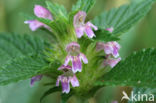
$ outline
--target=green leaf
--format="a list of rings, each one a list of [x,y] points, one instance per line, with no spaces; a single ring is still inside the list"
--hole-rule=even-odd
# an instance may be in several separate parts
[[[49,1],[46,1],[47,7],[55,18],[62,17],[67,17],[67,12],[65,8],[63,8],[65,7],[56,3],[53,3]]]
[[[1,55],[0,62],[0,85],[4,85],[9,83],[14,82],[25,79],[30,78],[39,74],[42,74],[48,71],[48,69],[49,65],[45,59],[45,56],[43,52],[45,49],[49,47],[49,43],[46,42],[42,39],[36,36],[28,35],[9,34],[5,33],[1,33],[0,36],[0,57]]]
[[[154,0],[143,0],[143,2],[139,3],[133,3],[129,5],[125,5],[120,7],[121,8],[115,8],[109,11],[105,12],[98,16],[93,20],[93,23],[101,29],[105,29],[110,27],[114,27],[114,31],[113,34],[121,34],[125,31],[129,29],[137,22],[147,14],[151,8],[152,4],[153,4]]]
[[[93,38],[94,40],[106,42],[111,41],[118,41],[120,39],[114,36],[110,33],[108,33],[110,32],[105,30],[101,31],[103,30],[99,30],[95,32],[96,36],[97,37]]]
[[[1,56],[0,61],[0,66],[7,63],[7,61],[9,61],[17,57],[24,56],[41,55],[42,55],[45,48],[49,47],[49,44],[42,39],[36,36],[28,35],[9,34],[7,33],[0,33],[0,58]]]
[[[42,73],[45,73],[48,67],[48,63],[45,62],[44,59],[36,56],[28,57],[30,56],[25,56],[21,57],[15,57],[17,58],[10,61],[2,67],[0,69],[0,85],[4,85],[12,82],[16,82],[20,80],[22,80],[33,77],[34,76],[38,75]]]
[[[40,101],[41,103],[43,99],[47,96],[55,92],[61,91],[61,88],[59,87],[54,87],[52,88],[51,88],[45,92],[41,98],[40,97]]]
[[[73,11],[81,10],[86,12],[87,14],[89,11],[94,5],[96,1],[97,0],[78,0],[76,4],[76,6],[75,4],[72,8],[72,12]]]
[[[124,60],[122,61],[114,68],[108,73],[105,75],[104,76],[102,80],[95,83],[97,85],[107,85],[112,86],[116,85],[123,86],[128,86],[143,87],[147,87],[152,88],[156,87],[156,77],[155,79],[156,71],[156,49],[145,49],[147,50],[143,50],[136,53],[134,53],[128,57]]]

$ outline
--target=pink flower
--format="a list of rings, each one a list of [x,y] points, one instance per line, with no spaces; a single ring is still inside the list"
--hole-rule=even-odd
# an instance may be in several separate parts
[[[92,29],[93,28],[95,30],[99,29],[98,28],[90,22],[88,22],[85,24],[86,13],[83,11],[79,11],[74,17],[74,26],[77,37],[80,38],[84,35],[85,32],[89,38],[91,38],[95,37],[95,35]]]
[[[111,33],[114,31],[114,28],[112,27],[108,28],[105,29]]]
[[[51,20],[53,20],[52,16],[50,12],[50,11],[43,7],[39,5],[35,5],[34,9],[34,13],[37,17],[41,18],[45,18]],[[29,28],[33,31],[36,31],[38,28],[43,27],[44,27],[50,30],[50,29],[51,28],[46,25],[36,20],[29,20],[24,22],[25,24],[29,24]]]
[[[33,86],[36,81],[40,81],[42,79],[43,75],[38,75],[31,78],[31,80],[30,85]]]
[[[62,88],[62,92],[65,93],[69,93],[70,91],[70,82],[73,87],[78,87],[79,86],[79,82],[76,76],[72,71],[72,67],[67,65],[67,66],[62,65],[58,70],[62,70],[64,73],[62,75],[58,76],[58,78],[56,82],[56,86],[59,86],[59,82],[61,81]]]
[[[109,58],[105,59],[103,63],[105,65],[103,66],[108,66],[109,65],[112,69],[114,67],[120,62],[121,58],[116,58],[118,59],[112,58]]]
[[[66,57],[64,65],[67,66],[70,61],[72,62],[72,71],[75,73],[79,71],[80,73],[82,70],[82,64],[81,59],[86,65],[88,62],[88,61],[86,57],[83,53],[80,53],[80,45],[75,42],[71,42],[73,43],[68,44],[66,48],[67,53],[68,51],[68,56]]]
[[[97,52],[98,51],[104,50],[106,54],[106,55],[110,55],[110,54],[114,56],[116,59],[119,55],[119,53],[118,52],[120,48],[120,46],[116,41],[112,41],[112,42],[103,43],[101,42],[97,43],[96,48]]]
[[[113,41],[114,42],[109,42],[105,43],[101,42],[98,42],[96,46],[96,50],[97,52],[103,50],[104,50],[104,51],[106,55],[105,56],[106,58],[103,63],[104,66],[108,66],[108,65],[112,68],[116,66],[117,63],[118,65],[118,62],[122,59],[119,57],[119,53],[118,52],[120,48],[120,46],[117,42]],[[117,58],[118,57],[120,58]]]
[[[119,53],[118,52],[120,48],[120,46],[117,42],[113,41],[114,42],[109,42],[104,45],[104,50],[107,55],[110,54],[112,54],[116,59],[119,55]]]

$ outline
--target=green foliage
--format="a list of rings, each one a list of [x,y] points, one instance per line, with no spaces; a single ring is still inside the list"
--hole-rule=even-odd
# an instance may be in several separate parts
[[[0,62],[0,85],[7,84],[11,82],[13,82],[24,79],[29,78],[36,75],[46,72],[45,69],[47,69],[48,65],[44,58],[44,56],[43,52],[47,46],[48,48],[49,46],[49,44],[42,39],[38,37],[30,35],[23,35],[11,34],[1,33],[0,36],[0,57],[1,55]]]
[[[55,18],[62,17],[67,17],[67,12],[65,8],[63,8],[65,7],[56,3],[53,3],[49,1],[46,1],[47,7]]]
[[[95,32],[96,36],[94,39],[94,40],[99,41],[107,42],[110,41],[118,41],[120,39],[114,36],[110,33],[108,32],[110,31],[103,30],[99,30]]]
[[[97,0],[78,0],[76,4],[76,6],[75,4],[72,8],[72,12],[73,11],[81,10],[86,12],[87,14],[89,11],[94,5],[96,1]]]
[[[25,56],[39,55],[44,54],[42,53],[45,48],[49,47],[49,44],[42,39],[36,36],[28,35],[21,35],[13,34],[1,33],[0,36],[0,57],[1,55],[0,62],[0,67],[3,64],[7,63],[7,61],[9,61],[17,57],[24,56]]]
[[[14,82],[25,79],[30,78],[36,75],[38,75],[42,73],[45,73],[48,67],[48,64],[43,60],[44,59],[36,56],[31,57],[27,56],[22,56],[24,57],[15,57],[17,58],[10,61],[2,67],[0,69],[0,85],[4,85],[9,83]]]
[[[121,8],[115,8],[107,12],[105,12],[98,16],[93,20],[93,23],[101,29],[105,29],[110,27],[114,27],[114,31],[113,34],[120,34],[127,30],[131,28],[133,24],[137,22],[148,13],[151,8],[152,4],[153,4],[154,0],[144,0],[143,2],[139,3],[133,3],[129,5],[125,5],[120,7]]]
[[[103,80],[99,81],[94,84],[98,85],[107,85],[114,86],[112,85],[128,86],[145,87],[152,87],[150,88],[156,87],[156,77],[155,79],[156,71],[156,49],[147,49],[145,50],[140,51],[136,53],[135,53],[119,63],[119,64],[108,73],[105,76],[104,74]]]

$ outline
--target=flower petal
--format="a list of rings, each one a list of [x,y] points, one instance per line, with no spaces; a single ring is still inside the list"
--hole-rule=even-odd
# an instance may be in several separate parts
[[[29,28],[33,31],[35,31],[39,28],[43,26],[44,24],[36,20],[29,20],[24,22],[25,24],[29,24]]]
[[[56,86],[59,86],[59,83],[61,79],[61,76],[58,76],[56,83]]]
[[[75,31],[78,38],[81,38],[84,34],[84,27],[77,27],[79,28],[75,28]]]
[[[52,16],[49,10],[39,5],[35,5],[34,9],[34,13],[37,17],[44,18],[48,19],[53,20]]]
[[[88,63],[88,59],[86,57],[83,53],[80,53],[80,59],[82,59],[85,65],[86,64]]]
[[[86,14],[84,11],[79,11],[74,17],[74,23],[73,21],[74,25],[75,28],[83,26],[84,22],[85,22]]]
[[[31,78],[31,80],[30,85],[33,86],[36,81],[40,81],[41,80],[43,75],[38,75]]]
[[[70,55],[68,55],[65,60],[64,66],[67,66],[70,60],[72,59]]]
[[[111,68],[115,67],[121,59],[122,58],[112,59],[113,58],[104,60],[104,64],[105,66],[110,65]]]
[[[85,31],[88,37],[91,38],[95,37],[95,35],[92,29],[90,28],[92,27],[86,26],[85,29]]]
[[[117,42],[113,41],[112,42],[108,42],[105,44],[104,45],[104,50],[107,55],[111,54],[112,55],[116,58],[120,55],[119,54],[118,52],[120,48],[120,46]]]
[[[79,56],[72,56],[72,71],[75,73],[79,71],[80,73],[82,70],[82,64],[80,59]]]
[[[76,76],[74,74],[74,76],[70,78],[71,83],[73,87],[78,87],[79,86],[79,82]]]
[[[86,25],[87,26],[91,27],[92,28],[96,31],[98,30],[97,26],[93,25],[91,22],[87,22]]]
[[[62,87],[62,93],[67,93],[67,95],[70,91],[69,79],[66,77],[62,77],[61,81]]]

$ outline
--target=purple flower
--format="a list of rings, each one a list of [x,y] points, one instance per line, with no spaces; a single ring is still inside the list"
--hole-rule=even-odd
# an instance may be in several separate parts
[[[50,11],[43,7],[39,5],[35,5],[34,12],[35,15],[40,18],[47,18],[45,19],[53,20],[52,16],[50,12]],[[29,28],[33,31],[34,31],[41,27],[44,27],[50,30],[50,29],[51,28],[46,25],[36,20],[29,20],[24,22],[25,24],[29,24]]]
[[[103,66],[108,66],[108,65],[112,68],[116,66],[121,59],[122,58],[115,58],[117,59],[113,58],[109,58],[105,59],[103,63],[105,65]]]
[[[106,54],[106,55],[110,55],[110,54],[114,56],[116,59],[119,55],[119,53],[118,52],[120,48],[120,46],[116,41],[112,41],[112,42],[103,43],[101,42],[97,43],[96,48],[97,52],[98,51],[104,50]]]
[[[120,49],[120,46],[117,42],[113,41],[114,42],[109,42],[105,43],[101,42],[98,42],[96,46],[96,51],[99,51],[104,50],[105,54],[106,54],[106,58],[103,63],[104,66],[108,66],[109,65],[112,69],[121,59],[119,56],[118,50]],[[116,58],[113,58],[114,57]],[[120,58],[117,58],[118,57]]]
[[[108,28],[105,29],[111,33],[114,31],[114,28],[112,27]]]
[[[51,20],[53,20],[52,16],[50,12],[50,11],[43,7],[39,5],[35,5],[34,12],[35,15],[40,18],[45,18]]]
[[[79,86],[79,82],[76,76],[72,71],[72,69],[71,71],[72,67],[67,65],[67,66],[62,65],[59,69],[58,67],[58,70],[62,70],[64,73],[62,75],[58,76],[58,78],[56,82],[56,86],[59,86],[59,82],[61,81],[62,88],[62,92],[65,93],[69,93],[70,91],[70,82],[73,87],[78,87]]]
[[[107,55],[110,54],[112,54],[116,59],[119,55],[119,53],[118,52],[120,48],[120,46],[117,42],[113,41],[114,42],[107,42],[104,46],[104,50]]]
[[[64,65],[67,66],[70,61],[72,62],[72,71],[75,73],[79,71],[80,73],[82,70],[82,64],[81,59],[86,65],[88,62],[88,61],[86,57],[83,53],[80,53],[80,45],[75,42],[71,42],[73,43],[68,44],[66,48],[66,50],[68,53],[67,57],[66,57]]]
[[[74,26],[77,37],[80,38],[84,35],[85,32],[89,38],[91,38],[95,37],[95,35],[92,29],[93,28],[95,30],[99,29],[98,28],[90,22],[88,22],[85,24],[86,13],[83,11],[79,11],[74,17]]]
[[[32,76],[30,83],[31,86],[33,86],[36,81],[40,81],[42,79],[43,75],[38,75],[33,77]]]

